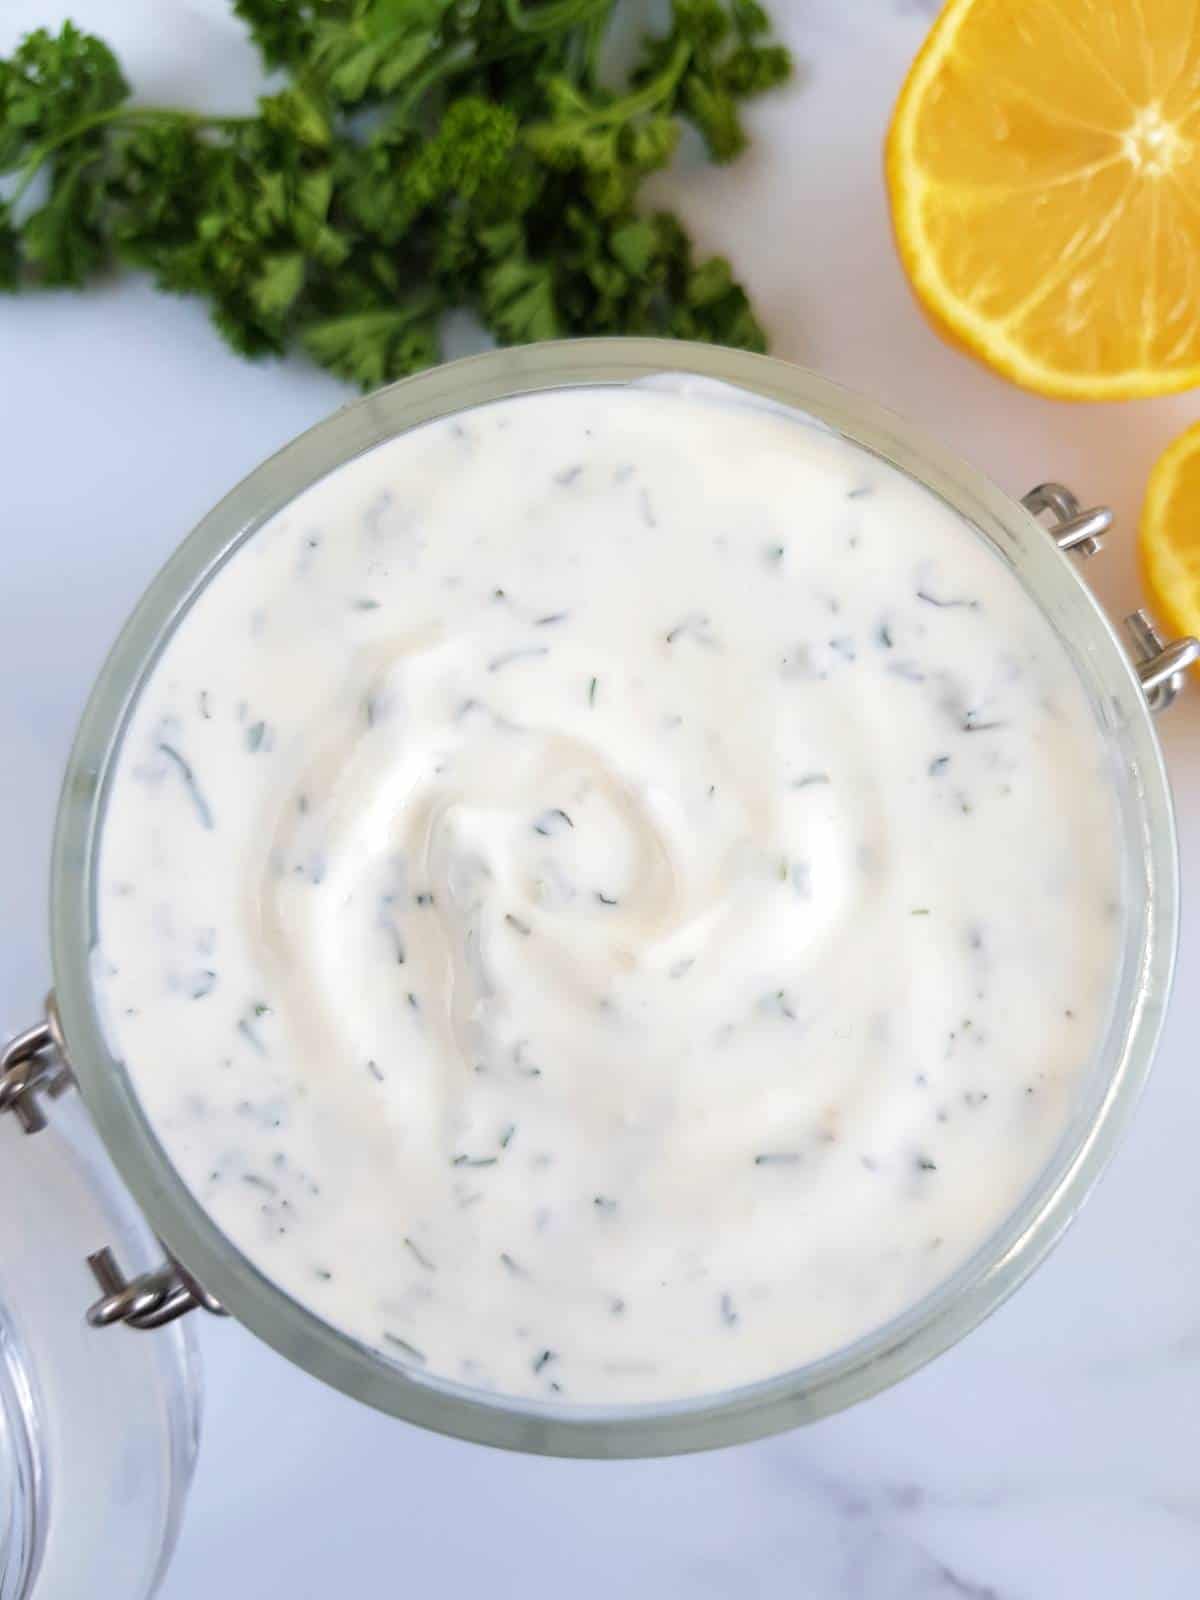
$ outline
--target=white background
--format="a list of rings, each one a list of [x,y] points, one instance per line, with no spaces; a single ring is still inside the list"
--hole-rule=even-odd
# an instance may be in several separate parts
[[[1196,1048],[1200,936],[1186,915],[1176,997],[1156,1074],[1128,1141],[1067,1241],[1019,1295],[968,1341],[895,1391],[801,1434],[704,1457],[634,1464],[556,1462],[512,1457],[422,1434],[326,1391],[227,1323],[202,1328],[209,1392],[204,1448],[166,1600],[304,1600],[333,1593],[606,1597],[921,1600],[925,1597],[1190,1600],[1200,1591],[1200,1074]],[[253,367],[225,352],[199,308],[127,279],[89,293],[0,301],[0,884],[0,1024],[29,1021],[49,980],[45,912],[49,841],[58,783],[74,724],[103,655],[140,590],[201,513],[261,458],[349,397],[337,383],[300,363]],[[773,335],[773,351],[849,383],[922,423],[1015,494],[1052,475],[1117,508],[1118,532],[1089,573],[1114,615],[1138,603],[1132,535],[1146,474],[1156,453],[1200,412],[1196,396],[1124,406],[1070,407],[1025,395],[938,343],[912,305],[889,239],[879,155],[889,107],[933,8],[904,0],[773,0],[802,65],[797,84],[756,110],[757,145],[732,171],[694,171],[669,185],[703,241],[734,256]],[[142,99],[241,110],[254,89],[254,61],[221,0],[76,0],[69,13],[116,44]],[[1180,810],[1186,911],[1196,904],[1200,854],[1200,686],[1161,726]],[[60,18],[63,0],[2,0],[0,52],[25,28]]]

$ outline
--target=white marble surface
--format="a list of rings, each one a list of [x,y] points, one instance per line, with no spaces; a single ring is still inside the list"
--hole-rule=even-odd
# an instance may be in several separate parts
[[[939,1596],[1005,1600],[1189,1600],[1200,1591],[1200,1160],[1200,1081],[1194,1041],[1200,1020],[1200,934],[1187,916],[1175,1002],[1156,1073],[1130,1136],[1067,1241],[1016,1298],[959,1347],[893,1392],[802,1433],[701,1458],[619,1465],[524,1460],[421,1434],[326,1391],[230,1325],[202,1329],[209,1391],[205,1444],[166,1600],[305,1600],[330,1593],[525,1596],[797,1597],[801,1600],[909,1600]],[[300,365],[251,367],[224,352],[197,309],[128,280],[84,297],[50,296],[0,304],[0,505],[4,610],[0,646],[0,1024],[25,1023],[48,980],[44,887],[57,785],[77,713],[113,634],[145,582],[201,512],[259,459],[346,398],[334,381]],[[805,69],[799,84],[757,112],[758,145],[734,171],[691,174],[681,201],[703,239],[736,255],[774,337],[774,350],[861,388],[929,426],[1014,493],[1053,475],[1118,508],[1120,530],[1093,575],[1114,613],[1137,603],[1131,528],[1153,455],[1198,412],[1197,399],[1074,409],[1022,394],[938,343],[911,304],[888,240],[879,147],[891,100],[934,9],[928,4],[773,0]],[[220,0],[76,0],[69,13],[112,38],[145,97],[236,107],[252,89],[254,66]],[[1162,725],[1177,792],[1189,913],[1200,890],[1200,691]],[[62,0],[3,0],[0,51],[20,29],[63,15]]]

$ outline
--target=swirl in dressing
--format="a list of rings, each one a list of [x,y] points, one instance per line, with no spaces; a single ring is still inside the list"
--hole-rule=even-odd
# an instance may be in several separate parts
[[[1109,1019],[1119,926],[1112,788],[1081,687],[1042,616],[979,536],[917,485],[831,434],[724,394],[607,388],[512,400],[415,430],[346,465],[278,514],[229,561],[187,614],[144,687],[117,763],[102,836],[98,980],[111,1036],[173,1161],[234,1243],[296,1298],[406,1366],[507,1393],[617,1405],[725,1389],[826,1354],[914,1303],[998,1226],[1050,1154]]]

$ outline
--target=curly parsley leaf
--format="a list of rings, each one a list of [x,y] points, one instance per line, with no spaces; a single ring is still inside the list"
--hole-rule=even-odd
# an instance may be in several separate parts
[[[81,125],[119,105],[130,92],[114,55],[102,41],[65,22],[57,36],[42,28],[26,36],[10,59],[0,62],[0,172],[18,169],[33,147],[57,137]]]
[[[26,259],[48,287],[80,287],[107,262],[106,207],[100,159],[86,149],[69,162],[57,165],[47,201],[27,219],[20,237]]]
[[[302,343],[311,356],[339,376],[366,389],[401,378],[435,363],[438,358],[437,318],[441,308],[435,294],[417,292],[405,302],[377,309],[350,313],[311,324],[302,334]]]
[[[440,317],[454,307],[474,311],[500,343],[593,333],[663,334],[763,349],[765,336],[726,260],[698,260],[678,218],[638,210],[642,181],[671,161],[685,120],[697,126],[715,159],[730,159],[746,141],[738,114],[742,101],[783,81],[791,67],[756,0],[672,0],[667,29],[643,40],[627,80],[613,83],[600,69],[609,26],[624,6],[615,0],[233,0],[268,66],[290,76],[247,117],[212,117],[172,108],[131,106],[119,64],[104,43],[71,25],[30,34],[0,67],[0,172],[11,173],[0,208],[0,290],[39,284],[80,287],[116,261],[149,272],[163,290],[203,297],[220,332],[246,356],[275,355],[296,344],[336,374],[367,389],[439,360]]]
[[[747,139],[739,112],[740,102],[782,84],[791,73],[791,61],[786,49],[763,41],[771,28],[766,12],[752,0],[674,0],[671,29],[663,38],[647,40],[644,58],[635,76],[644,80],[659,72],[675,50],[685,46],[689,57],[677,85],[675,109],[698,128],[714,161],[731,161],[744,149]]]

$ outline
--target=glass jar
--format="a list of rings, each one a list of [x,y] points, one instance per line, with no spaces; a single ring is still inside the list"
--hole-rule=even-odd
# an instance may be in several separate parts
[[[816,1419],[893,1383],[954,1343],[1006,1298],[1053,1246],[1095,1182],[1131,1112],[1152,1061],[1169,992],[1175,955],[1178,891],[1175,833],[1169,791],[1148,702],[1169,699],[1198,647],[1190,640],[1163,651],[1141,615],[1135,620],[1134,663],[1064,552],[1088,542],[1107,522],[1103,511],[1083,514],[1065,490],[1047,485],[1027,503],[1058,518],[1053,538],[1026,508],[886,412],[805,371],[763,357],[655,340],[603,340],[550,344],[497,352],[440,367],[352,404],[290,445],[254,472],[203,520],[154,582],[126,626],[94,688],[68,766],[56,831],[52,887],[53,961],[63,1040],[82,1098],[117,1168],[155,1232],[188,1271],[174,1281],[181,1304],[214,1299],[275,1349],[321,1379],[382,1410],[438,1431],[509,1448],[572,1456],[649,1455],[725,1445]],[[346,461],[415,425],[509,396],[578,385],[631,384],[658,373],[684,373],[723,381],[803,412],[907,473],[956,510],[993,546],[1054,626],[1089,699],[1111,766],[1123,839],[1126,921],[1113,1023],[1053,1157],[1007,1220],[939,1287],[892,1322],[828,1357],[754,1385],[694,1400],[621,1408],[555,1406],[485,1395],[433,1377],[415,1377],[325,1322],[270,1281],[228,1241],[174,1172],[102,1032],[88,969],[95,932],[95,866],[108,777],[129,711],[164,643],[199,591],[237,547],[296,495]]]
[[[200,1413],[199,1367],[191,1328],[177,1322],[153,1338],[117,1338],[87,1325],[81,1313],[89,1298],[88,1254],[107,1242],[133,1272],[158,1265],[159,1246],[127,1194],[81,1105],[68,1097],[55,1106],[51,1125],[37,1141],[26,1139],[13,1117],[0,1118],[0,1422],[0,1600],[91,1600],[98,1595],[140,1600],[154,1592],[173,1549],[197,1451]]]

